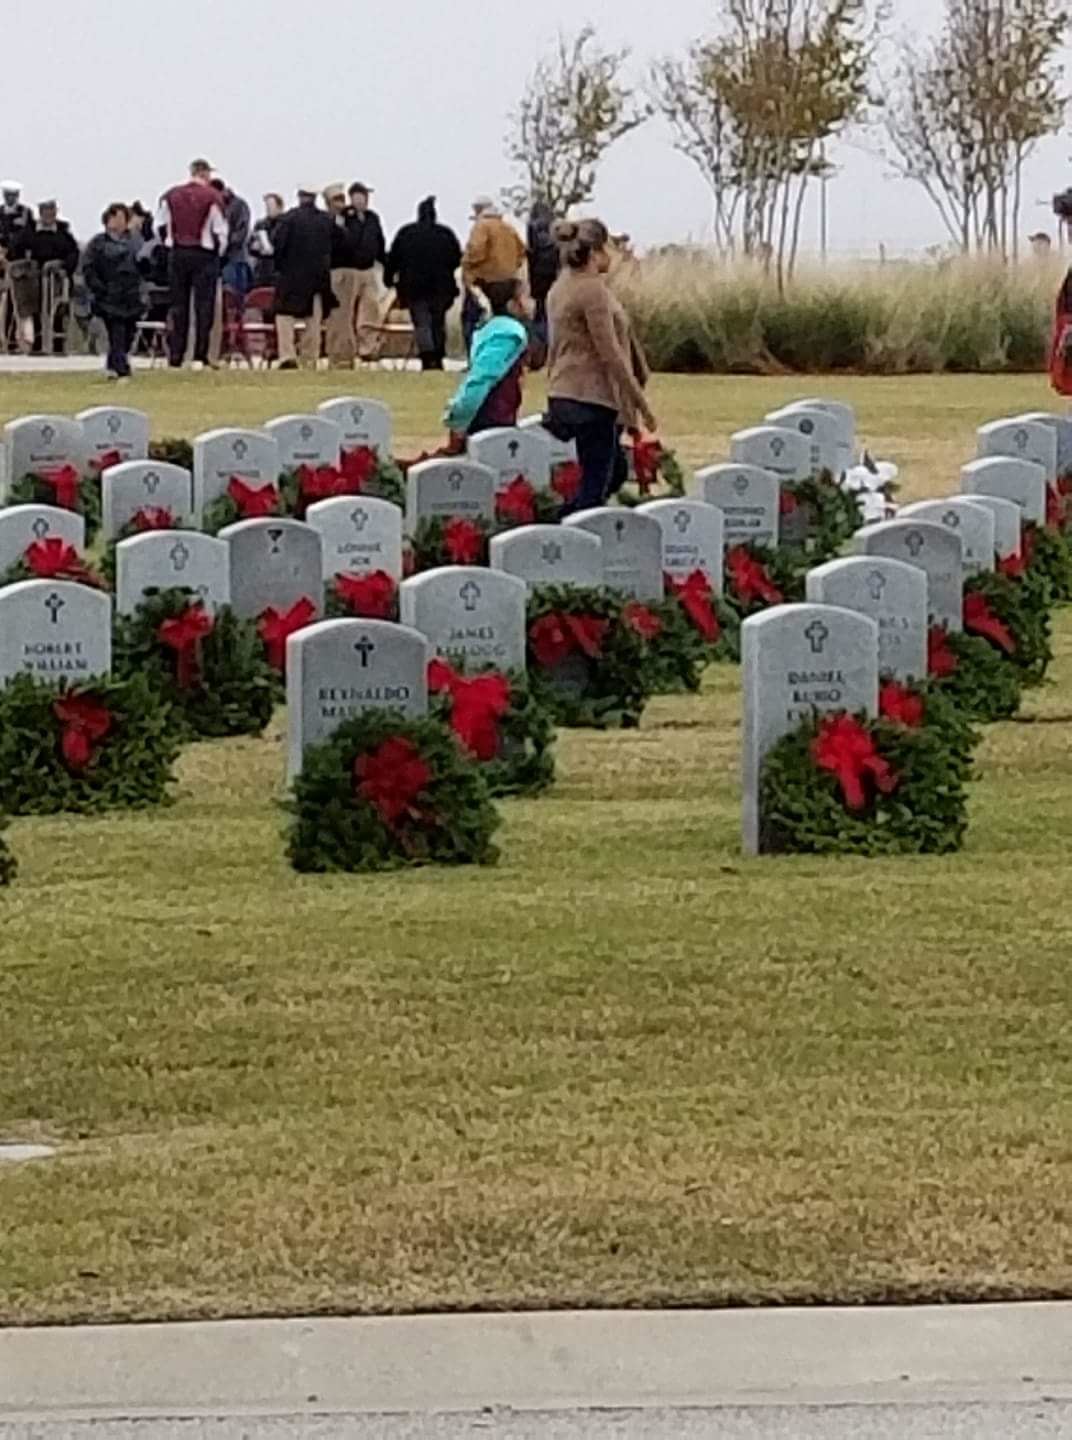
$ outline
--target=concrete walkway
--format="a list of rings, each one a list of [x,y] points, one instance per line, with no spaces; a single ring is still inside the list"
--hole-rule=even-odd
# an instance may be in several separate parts
[[[258,1322],[0,1331],[0,1426],[21,1417],[73,1422],[79,1417],[226,1416],[407,1415],[476,1415],[505,1412],[663,1411],[689,1408],[941,1404],[1033,1405],[1072,1400],[1072,1304],[715,1312],[622,1312]],[[416,1429],[395,1434],[460,1434],[466,1431]]]

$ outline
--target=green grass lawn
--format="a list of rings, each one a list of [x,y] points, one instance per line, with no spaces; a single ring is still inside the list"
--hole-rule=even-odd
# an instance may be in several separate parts
[[[176,805],[134,818],[18,820],[9,832],[22,874],[0,901],[0,1138],[56,1140],[58,1160],[0,1170],[0,1320],[5,1323],[439,1308],[985,1297],[1072,1293],[1072,1085],[1067,878],[1072,834],[1072,615],[1060,618],[1054,683],[1029,698],[1021,722],[990,728],[980,754],[968,849],[954,859],[887,862],[739,858],[739,687],[734,669],[710,670],[703,696],[656,701],[638,733],[562,735],[559,785],[543,800],[505,802],[499,868],[357,879],[297,877],[284,865],[281,832],[282,716],[264,739],[198,746],[185,753]],[[905,466],[912,496],[952,488],[980,421],[1047,403],[1041,379],[840,380],[828,388],[857,404],[865,437]],[[191,434],[216,422],[262,420],[344,389],[330,377],[161,377],[136,381],[123,398],[150,409],[157,432]],[[719,457],[727,434],[815,382],[662,378],[654,387],[667,435],[689,462]],[[436,378],[356,376],[354,389],[389,398],[398,415],[402,450],[433,438],[445,384]],[[79,379],[0,380],[0,416],[90,404],[105,388]]]

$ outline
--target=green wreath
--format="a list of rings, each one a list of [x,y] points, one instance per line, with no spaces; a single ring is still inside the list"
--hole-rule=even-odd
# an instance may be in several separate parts
[[[0,577],[0,587],[30,580],[46,579],[83,584],[95,589],[104,590],[111,588],[110,580],[94,569],[90,563],[79,557],[78,563],[66,568],[49,569],[50,573],[33,569],[24,555],[6,570]]]
[[[1072,600],[1072,546],[1064,535],[1052,528],[1029,523],[1024,526],[1024,540],[1026,553],[1030,556],[1030,567],[1041,575],[1048,589],[1050,604],[1062,603]]]
[[[948,634],[938,626],[930,632],[930,676],[933,687],[947,697],[966,717],[979,723],[991,723],[1012,718],[1020,709],[1022,680],[1020,669],[986,640],[978,636],[956,633]]]
[[[961,848],[967,825],[966,773],[938,727],[909,728],[889,721],[856,717],[872,739],[875,755],[885,764],[892,788],[885,794],[878,784],[868,784],[864,808],[853,810],[846,801],[838,775],[819,766],[814,755],[825,722],[837,717],[815,716],[777,743],[764,760],[760,780],[761,852],[771,854],[857,855],[867,857],[953,853]]]
[[[148,807],[165,803],[173,780],[172,767],[179,751],[178,734],[168,706],[144,675],[99,679],[82,687],[52,686],[27,673],[14,677],[0,693],[0,812],[15,815],[46,815]],[[59,708],[75,712],[70,719],[60,718]]]
[[[216,611],[211,631],[196,643],[196,662],[188,684],[180,683],[181,662],[178,650],[160,640],[161,627],[180,618],[199,597],[188,588],[176,588],[148,592],[133,615],[117,617],[112,658],[117,676],[143,675],[173,712],[183,740],[261,734],[273,716],[278,685],[277,675],[265,661],[263,645],[253,622],[239,620],[228,606]]]
[[[92,544],[100,530],[102,501],[99,477],[89,477],[83,476],[79,486],[77,503],[73,506],[60,506],[82,516],[85,524],[85,542],[87,546]],[[9,488],[6,506],[32,504],[58,506],[56,490],[39,474],[31,472],[20,477]]]
[[[412,561],[412,573],[416,574],[430,569],[454,565],[471,565],[486,566],[488,562],[488,542],[492,527],[485,519],[472,519],[468,517],[428,517],[420,520],[409,542],[409,550]]]
[[[187,439],[178,437],[165,437],[159,440],[150,441],[148,449],[148,457],[156,462],[172,464],[192,473],[194,464],[193,445]]]
[[[637,466],[637,437],[634,432],[630,445],[625,447],[627,458],[631,460],[628,477],[612,498],[621,506],[632,508],[656,498],[682,498],[686,492],[686,476],[675,452],[656,441],[640,441],[645,456]]]
[[[555,729],[552,716],[533,691],[526,675],[518,671],[500,672],[491,667],[471,671],[451,658],[445,665],[463,687],[470,681],[501,677],[509,686],[508,707],[495,724],[499,738],[498,752],[492,760],[475,759],[493,797],[539,794],[551,786],[555,777]],[[473,755],[466,743],[466,733],[456,695],[448,684],[432,695],[432,713],[454,729],[465,752]],[[435,665],[434,661],[429,673],[432,680]]]
[[[226,492],[207,505],[204,510],[201,527],[204,532],[214,536],[227,527],[250,517],[242,512],[234,499]],[[268,518],[287,518],[287,513],[280,489],[276,486],[276,500],[270,510],[265,513]],[[256,518],[263,517],[259,513]]]
[[[966,610],[965,623],[968,629],[973,597],[981,597],[981,603],[998,624],[1011,638],[1014,648],[1008,658],[1021,671],[1021,683],[1026,687],[1038,686],[1043,682],[1053,657],[1051,640],[1052,626],[1049,609],[1038,604],[1039,586],[1036,579],[1033,589],[1030,581],[1024,585],[992,571],[971,576],[964,585]]]
[[[728,547],[725,558],[724,589],[716,604],[716,612],[721,631],[721,639],[716,658],[739,664],[741,656],[741,626],[744,620],[777,604],[799,602],[805,598],[805,578],[810,565],[803,552],[751,543]],[[763,573],[754,575],[747,567],[739,577],[736,573],[735,554],[740,554],[751,567],[758,566]],[[761,593],[754,588],[757,583],[774,587],[769,594]]]
[[[530,594],[527,609],[529,676],[534,692],[559,725],[571,728],[636,728],[659,677],[650,642],[624,619],[628,601],[616,592],[600,587],[561,586],[536,587]],[[564,666],[569,668],[568,678],[561,673]]]
[[[844,545],[860,527],[860,514],[857,497],[838,486],[829,471],[823,471],[818,477],[784,483],[781,489],[782,519],[798,507],[804,511],[807,519],[807,533],[798,544],[782,543],[785,549],[803,551],[809,566],[817,566],[837,556]]]
[[[653,690],[654,694],[698,693],[702,683],[703,673],[718,648],[709,646],[689,619],[677,599],[669,598],[640,608],[650,612],[660,627],[659,633],[650,640],[650,656]],[[624,613],[626,621],[637,627],[635,616],[637,608],[635,601],[632,606],[627,605]]]
[[[301,773],[294,782],[292,798],[284,806],[290,816],[286,850],[292,867],[303,873],[368,873],[424,865],[494,864],[499,855],[491,839],[501,821],[479,768],[465,759],[452,732],[435,718],[412,721],[393,711],[367,711],[348,720],[329,739],[306,750]]]

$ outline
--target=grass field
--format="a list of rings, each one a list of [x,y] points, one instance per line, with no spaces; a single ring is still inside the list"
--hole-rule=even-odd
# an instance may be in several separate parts
[[[0,1169],[0,1319],[2,1323],[472,1307],[786,1302],[1072,1294],[1072,1084],[1067,877],[1072,834],[1072,616],[1060,619],[1054,684],[1031,697],[1020,722],[990,729],[981,752],[968,849],[955,859],[884,862],[739,859],[739,692],[735,670],[711,670],[703,696],[655,702],[638,733],[562,735],[559,785],[543,800],[506,803],[499,869],[353,880],[296,877],[283,863],[279,811],[282,717],[265,739],[196,747],[184,754],[177,804],[153,816],[15,822],[20,883],[0,899],[0,1138],[58,1141],[55,1162]],[[1048,403],[1041,380],[844,380],[827,388],[857,404],[863,436],[905,467],[910,496],[951,489],[981,421]],[[161,435],[296,410],[342,388],[329,377],[156,377],[132,385],[123,398],[148,408]],[[789,397],[825,388],[812,382],[659,379],[654,395],[668,437],[693,463],[724,455],[727,434]],[[403,451],[435,437],[442,381],[359,375],[356,387],[394,404]],[[63,378],[0,381],[0,416],[91,404],[104,386]]]

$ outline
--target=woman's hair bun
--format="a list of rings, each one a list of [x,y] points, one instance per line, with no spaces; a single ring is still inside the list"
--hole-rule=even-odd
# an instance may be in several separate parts
[[[574,221],[564,220],[556,222],[554,229],[554,237],[559,245],[571,244],[579,237],[579,224]]]

